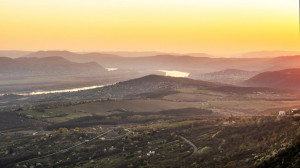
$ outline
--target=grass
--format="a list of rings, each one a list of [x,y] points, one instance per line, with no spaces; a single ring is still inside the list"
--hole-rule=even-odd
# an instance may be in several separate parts
[[[294,106],[299,105],[299,102],[295,101],[274,101],[256,100],[252,100],[248,101],[211,101],[210,100],[209,105],[213,106],[217,108],[228,109],[233,109],[243,111],[248,110],[259,111],[263,111],[268,109],[279,108],[283,108],[283,109]]]
[[[176,90],[182,93],[198,94],[212,95],[219,96],[226,96],[226,94],[222,93],[209,90],[205,89],[189,88],[185,88],[181,89],[178,89]]]
[[[74,112],[72,113],[67,114],[69,115],[61,116],[57,116],[49,118],[46,118],[47,121],[54,123],[58,123],[67,122],[67,121],[79,118],[86,117],[90,117],[93,115],[89,113],[87,113]]]
[[[88,168],[92,167],[96,166],[95,167],[99,166],[105,168],[111,167],[115,167],[120,163],[125,160],[126,160],[125,157],[119,154],[115,155],[114,155],[99,159],[88,161],[90,162],[86,162],[81,164],[77,164],[77,166],[75,167]]]
[[[203,121],[201,120],[186,120],[184,121],[168,122],[161,123],[157,123],[149,125],[143,125],[135,127],[135,129],[154,129],[171,128],[183,126],[190,125],[195,123],[199,123]]]
[[[58,110],[68,113],[79,111],[96,114],[98,115],[105,116],[112,114],[112,112],[116,113],[118,109],[124,109],[129,112],[159,112],[165,110],[173,109],[192,108],[192,107],[197,108],[201,108],[201,105],[199,103],[189,102],[175,102],[160,100],[116,100],[118,101],[114,101],[96,102],[90,103],[77,105],[66,107],[58,108]]]
[[[40,112],[35,110],[30,110],[20,111],[19,114],[23,114],[33,116],[31,117],[39,119],[44,118],[56,117],[58,116],[66,114],[61,111],[54,109],[45,109],[45,111],[44,112]]]

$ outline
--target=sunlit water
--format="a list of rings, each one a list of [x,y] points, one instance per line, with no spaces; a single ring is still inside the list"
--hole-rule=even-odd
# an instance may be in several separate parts
[[[109,86],[107,85],[96,85],[94,86],[84,87],[69,89],[58,90],[46,91],[36,91],[28,93],[18,93],[14,95],[18,95],[27,96],[36,95],[46,94],[57,93],[73,92],[75,92],[85,90],[93,89],[98,88],[104,87],[105,86]]]
[[[83,87],[68,89],[59,90],[43,91],[36,91],[28,93],[13,93],[16,95],[28,96],[35,95],[49,94],[54,93],[60,93],[71,92],[75,92],[79,91],[92,89],[99,88],[106,86],[109,86],[107,85],[95,85],[93,86]],[[178,71],[160,70],[157,71],[164,72],[165,74],[165,76],[178,77],[187,77],[191,74],[187,72]],[[119,68],[105,68],[109,71],[114,71],[118,69]],[[0,96],[4,96],[5,95],[0,93]]]
[[[166,76],[177,77],[188,77],[190,74],[191,73],[179,71],[173,71],[163,70],[159,70],[157,71],[164,72]]]
[[[114,71],[118,70],[118,68],[106,68],[107,71]]]

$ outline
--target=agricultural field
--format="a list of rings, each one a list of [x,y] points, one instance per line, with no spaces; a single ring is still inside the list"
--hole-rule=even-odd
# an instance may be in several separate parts
[[[141,118],[141,114],[143,119],[147,115],[148,120],[163,119],[169,118],[159,112],[170,110],[182,109],[182,114],[189,114],[183,109],[203,109],[211,111],[217,116],[233,116],[270,115],[277,115],[278,111],[291,109],[300,108],[299,100],[296,94],[286,93],[272,93],[272,92],[244,94],[233,96],[232,94],[219,92],[215,91],[192,88],[186,88],[182,89],[178,89],[174,92],[168,92],[168,94],[160,97],[152,98],[130,98],[124,99],[116,98],[92,101],[88,101],[81,103],[66,105],[59,105],[52,107],[44,107],[41,109],[24,109],[16,113],[22,114],[30,118],[40,119],[52,123],[61,123],[88,117],[102,117],[103,119],[115,118],[119,118],[125,115],[132,116],[132,119],[137,118]],[[174,114],[172,118],[177,118]]]

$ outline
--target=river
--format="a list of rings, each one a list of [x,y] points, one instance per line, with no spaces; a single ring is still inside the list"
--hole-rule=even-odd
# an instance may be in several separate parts
[[[84,90],[88,90],[92,89],[99,88],[106,86],[109,86],[107,85],[95,85],[93,86],[83,87],[68,89],[57,90],[45,91],[36,91],[28,93],[16,93],[15,95],[29,96],[34,95],[48,94],[55,93],[60,93],[71,92],[75,92]]]
[[[162,70],[158,70],[158,71],[166,73],[165,74],[165,76],[178,77],[187,77],[191,74],[187,72],[177,71]]]

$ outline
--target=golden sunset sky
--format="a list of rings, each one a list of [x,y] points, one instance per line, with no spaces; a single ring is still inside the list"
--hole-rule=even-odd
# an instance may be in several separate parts
[[[157,51],[186,53],[197,52],[204,52],[214,54],[223,54],[263,50],[300,50],[298,20],[299,0],[104,0],[0,0],[0,50],[60,50],[83,51]]]

